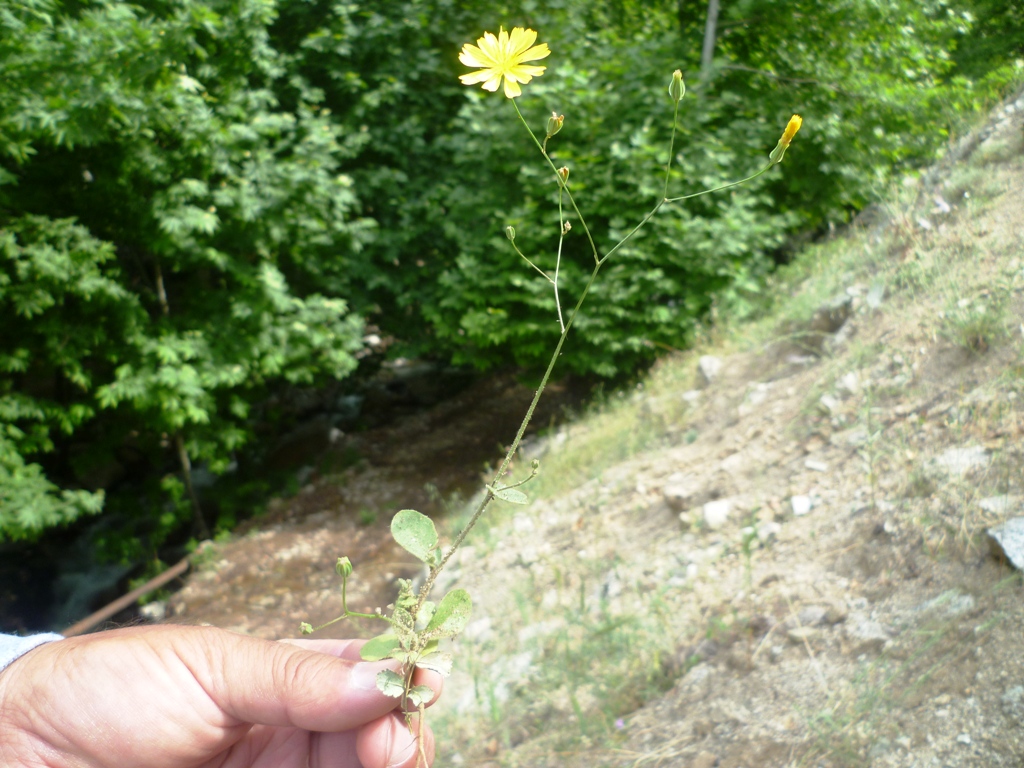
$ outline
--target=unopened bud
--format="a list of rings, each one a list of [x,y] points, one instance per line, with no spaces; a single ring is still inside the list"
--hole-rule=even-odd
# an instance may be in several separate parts
[[[337,574],[343,578],[347,578],[353,573],[353,567],[349,557],[339,557],[336,563],[335,569]]]
[[[310,624],[306,622],[302,622],[300,625],[300,630],[301,634],[306,635],[312,634],[314,630]]]
[[[770,160],[772,164],[776,164],[782,161],[786,150],[789,146],[793,138],[802,126],[802,117],[794,114],[790,119],[777,145],[770,154]]]
[[[548,118],[546,130],[546,137],[550,138],[556,135],[562,128],[564,120],[564,115],[559,115],[553,111],[550,118]]]
[[[668,90],[669,96],[676,104],[682,99],[685,93],[685,86],[681,70],[674,70]]]
[[[514,227],[508,224],[505,229],[505,234],[508,240],[515,242],[516,233]]]
[[[556,170],[564,186],[568,178],[569,174],[569,169],[564,166]]]
[[[563,223],[562,232],[563,235],[568,234],[571,229],[571,223],[567,221]]]

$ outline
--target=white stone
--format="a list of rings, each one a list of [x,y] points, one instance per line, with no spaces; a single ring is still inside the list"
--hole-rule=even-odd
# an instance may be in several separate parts
[[[828,394],[824,394],[819,398],[819,402],[826,411],[831,414],[836,412],[840,408],[840,403],[838,399]]]
[[[1005,553],[1008,560],[1019,570],[1024,571],[1024,517],[1015,517],[998,526],[988,529],[989,535],[996,540]]]
[[[983,446],[968,446],[948,449],[935,459],[935,464],[944,469],[951,475],[963,476],[973,469],[986,466],[989,462],[989,455]]]
[[[720,358],[708,355],[704,355],[699,358],[698,365],[698,369],[705,383],[708,384],[712,383],[719,374],[722,367],[722,362]]]
[[[804,463],[805,468],[815,471],[822,472],[827,472],[829,468],[827,463],[820,461],[811,459],[807,459]]]
[[[791,505],[794,516],[803,516],[809,514],[813,507],[813,501],[811,497],[806,495],[799,495],[791,497]]]
[[[709,502],[703,505],[703,518],[706,525],[710,528],[715,529],[721,527],[728,519],[732,504],[731,499],[721,499]]]
[[[837,384],[837,388],[850,394],[856,394],[860,388],[860,382],[858,374],[854,371],[851,371],[840,378]]]
[[[1016,511],[1021,508],[1021,497],[1014,495],[1001,495],[986,498],[979,501],[979,505],[982,510],[994,514],[1007,514],[1011,512]]]

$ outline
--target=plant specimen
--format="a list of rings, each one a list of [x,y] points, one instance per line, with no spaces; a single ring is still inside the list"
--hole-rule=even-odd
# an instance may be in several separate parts
[[[434,582],[494,499],[514,504],[528,504],[528,497],[522,489],[540,470],[536,460],[527,476],[515,481],[508,477],[509,469],[574,323],[603,266],[666,205],[742,184],[761,175],[780,162],[803,121],[794,114],[764,167],[747,178],[686,196],[668,197],[679,107],[686,91],[681,70],[674,71],[669,82],[668,95],[675,109],[662,195],[650,211],[627,235],[602,254],[569,187],[570,168],[556,166],[547,151],[548,142],[562,130],[566,118],[554,111],[548,120],[543,140],[538,139],[520,111],[515,99],[523,94],[520,86],[543,74],[546,66],[525,63],[546,58],[550,53],[547,44],[535,45],[536,31],[517,27],[510,32],[486,33],[475,44],[464,45],[459,61],[478,70],[461,76],[464,85],[480,84],[487,91],[496,92],[500,85],[517,116],[554,176],[558,191],[559,220],[558,243],[554,270],[546,271],[517,247],[515,229],[509,225],[504,232],[516,253],[552,286],[561,333],[532,401],[505,456],[468,523],[447,547],[442,547],[433,522],[418,511],[406,509],[395,514],[390,529],[397,543],[427,566],[427,576],[417,591],[410,580],[399,580],[399,592],[387,615],[379,609],[370,615],[349,610],[345,601],[347,580],[354,570],[348,557],[338,558],[336,569],[342,579],[343,615],[317,628],[303,622],[301,629],[306,634],[351,616],[385,621],[388,630],[367,642],[361,652],[364,660],[396,659],[402,665],[401,674],[386,669],[378,675],[378,688],[400,700],[407,711],[419,709],[421,728],[424,709],[435,693],[428,686],[414,685],[413,674],[417,668],[431,669],[445,675],[451,671],[452,657],[439,649],[440,640],[458,635],[467,625],[473,601],[464,589],[450,590],[437,604],[429,599]],[[575,305],[564,316],[559,293],[559,274],[563,243],[573,230],[564,210],[566,202],[576,216],[593,256],[593,269]]]

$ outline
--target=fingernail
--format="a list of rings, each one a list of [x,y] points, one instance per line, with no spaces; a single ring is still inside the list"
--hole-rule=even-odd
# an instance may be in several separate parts
[[[381,670],[390,668],[389,664],[385,662],[359,662],[352,669],[350,679],[351,688],[360,691],[379,691],[376,680],[377,676]]]

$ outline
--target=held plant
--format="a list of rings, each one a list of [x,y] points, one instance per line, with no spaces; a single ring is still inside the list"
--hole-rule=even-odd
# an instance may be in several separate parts
[[[478,70],[459,77],[465,85],[481,84],[486,91],[495,92],[501,84],[516,115],[552,172],[558,193],[559,223],[553,270],[544,270],[516,245],[516,230],[509,225],[504,232],[516,253],[551,285],[561,332],[535,395],[505,456],[474,513],[447,548],[441,546],[433,521],[418,511],[406,509],[395,514],[390,530],[397,543],[427,566],[427,576],[418,591],[409,580],[399,580],[399,592],[388,616],[379,609],[369,615],[348,610],[345,586],[354,569],[348,557],[339,558],[336,569],[342,580],[343,615],[316,628],[304,622],[300,629],[305,635],[351,616],[385,621],[388,630],[367,642],[361,652],[364,660],[398,659],[402,666],[401,674],[387,670],[378,674],[378,688],[399,700],[407,711],[419,710],[421,717],[434,692],[426,686],[413,684],[413,674],[418,667],[448,675],[453,664],[450,655],[439,650],[439,641],[459,634],[467,625],[473,601],[464,589],[451,590],[436,604],[428,599],[437,578],[494,499],[514,504],[528,504],[528,498],[522,489],[537,475],[540,463],[534,461],[529,475],[514,482],[507,479],[512,461],[555,366],[571,328],[601,270],[621,248],[665,206],[749,182],[779,164],[803,120],[794,114],[764,167],[749,177],[690,195],[669,197],[678,111],[686,89],[680,69],[673,72],[667,92],[675,110],[661,197],[631,231],[602,254],[594,240],[570,187],[570,168],[556,166],[548,152],[548,144],[563,127],[565,117],[554,111],[548,120],[543,140],[538,139],[520,111],[515,99],[522,94],[521,86],[544,73],[546,67],[527,63],[545,58],[551,53],[546,44],[535,45],[536,31],[517,27],[509,33],[502,28],[497,36],[487,31],[474,45],[466,44],[460,54],[460,62]],[[573,213],[593,256],[592,272],[577,300],[566,316],[558,290],[563,241],[573,230],[566,207]],[[421,749],[420,762],[427,762]]]

